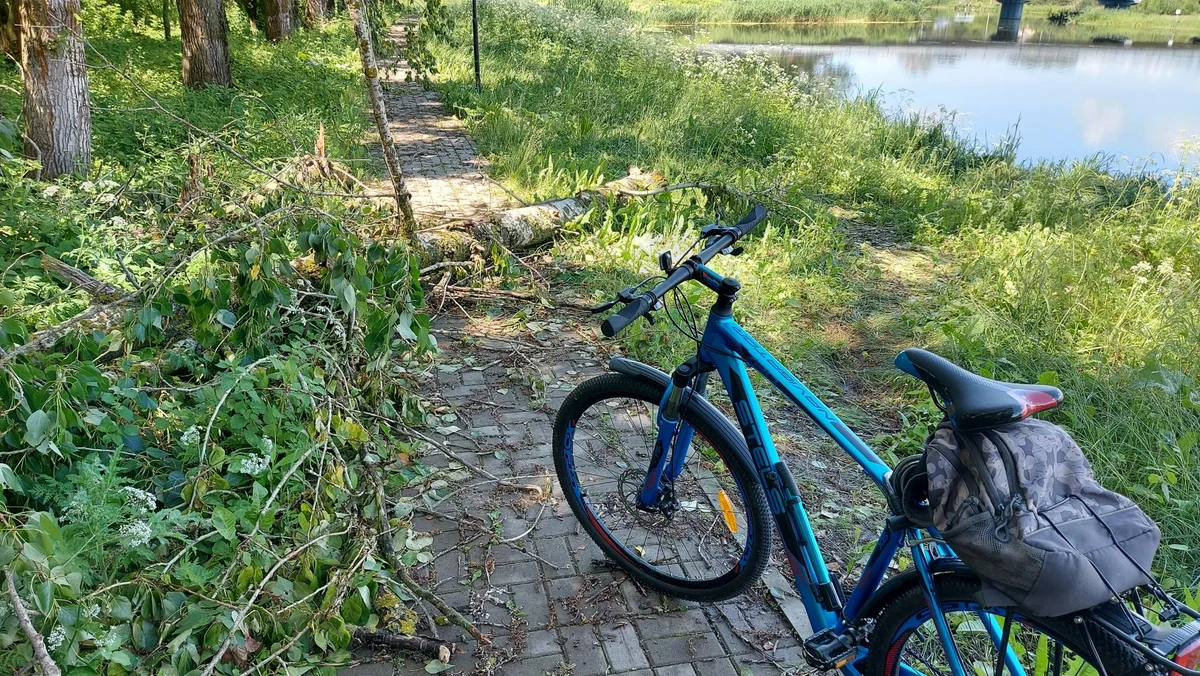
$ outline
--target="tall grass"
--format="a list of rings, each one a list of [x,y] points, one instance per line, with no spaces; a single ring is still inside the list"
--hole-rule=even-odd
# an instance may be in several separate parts
[[[742,258],[720,260],[720,267],[744,282],[738,317],[860,431],[899,433],[898,451],[911,452],[922,436],[895,412],[927,401],[887,363],[900,345],[932,346],[976,369],[1003,379],[1059,381],[1068,392],[1068,405],[1052,419],[1066,425],[1085,443],[1106,485],[1136,496],[1162,524],[1168,544],[1200,547],[1200,476],[1197,466],[1200,396],[1194,380],[1200,372],[1200,254],[1195,223],[1200,222],[1200,184],[1184,181],[1165,187],[1158,179],[1110,174],[1102,161],[1018,166],[1009,147],[986,151],[957,136],[948,120],[889,116],[874,99],[847,99],[821,82],[789,76],[763,58],[707,59],[621,23],[515,0],[485,4],[484,90],[472,90],[465,33],[441,47],[441,87],[466,118],[497,176],[530,199],[566,194],[633,164],[662,171],[672,180],[701,179],[749,190],[767,189],[775,200],[769,231]],[[706,196],[686,194],[590,216],[589,236],[565,244],[560,251],[576,268],[567,280],[600,297],[651,271],[654,252],[681,244],[715,205]],[[875,229],[935,246],[936,254],[908,256],[910,270],[889,268],[855,243],[846,229]],[[625,344],[645,358],[666,363],[687,354],[688,342],[663,324],[635,326]],[[1172,548],[1173,562],[1194,571],[1196,558]]]
[[[914,21],[929,10],[931,3],[927,0],[683,0],[675,2],[635,2],[632,8],[641,12],[648,22],[665,24],[700,23],[783,23],[854,21]]]

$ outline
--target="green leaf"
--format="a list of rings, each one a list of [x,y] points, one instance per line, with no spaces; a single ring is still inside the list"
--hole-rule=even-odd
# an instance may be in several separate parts
[[[54,421],[52,417],[43,410],[39,410],[32,413],[28,418],[26,422],[26,433],[24,437],[25,443],[31,447],[38,448],[46,438],[48,434],[54,427]]]
[[[11,467],[4,463],[0,463],[0,488],[5,488],[20,494],[24,493],[23,485]]]
[[[221,309],[216,312],[214,316],[217,322],[226,327],[231,329],[235,327],[237,319],[233,312],[232,312],[227,309]]]
[[[1035,652],[1035,659],[1034,676],[1045,676],[1049,668],[1049,660],[1048,637],[1040,633]]]
[[[236,532],[237,518],[231,511],[221,506],[218,506],[213,509],[212,520],[214,528],[224,537],[231,542],[236,539]]]
[[[425,666],[425,671],[430,674],[438,674],[453,668],[452,664],[444,663],[437,659],[431,659]]]
[[[117,596],[111,601],[109,615],[113,619],[124,621],[129,621],[133,619],[133,615],[132,604],[128,598],[123,596]]]

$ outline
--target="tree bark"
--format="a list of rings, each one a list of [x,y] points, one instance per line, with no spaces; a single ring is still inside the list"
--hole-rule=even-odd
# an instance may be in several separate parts
[[[25,149],[27,155],[40,161],[42,178],[49,179],[67,173],[83,174],[88,170],[91,158],[91,119],[79,0],[23,0],[21,10],[21,41],[24,84]]]
[[[22,52],[19,28],[21,7],[21,0],[0,0],[0,48],[6,56],[16,63],[21,63],[21,56]]]
[[[268,40],[275,42],[286,40],[296,28],[296,5],[295,0],[265,0],[266,22],[266,36]]]
[[[329,11],[329,0],[305,0],[305,22],[308,27],[316,27]]]
[[[16,590],[11,569],[6,566],[2,570],[6,580],[6,585],[9,602],[17,618],[19,627],[22,629],[33,649],[35,659],[42,672],[43,676],[61,676],[61,671],[49,654],[41,636],[33,626],[27,611]]]
[[[210,85],[226,87],[232,86],[228,40],[228,25],[223,0],[178,0],[179,22],[182,50],[182,79],[185,86],[195,89]]]
[[[162,0],[161,7],[161,20],[163,25],[164,39],[166,41],[171,41],[171,28],[170,5],[170,0]]]
[[[246,15],[252,31],[260,31],[260,4],[259,0],[237,0],[238,5]]]
[[[378,69],[369,26],[359,0],[347,0],[346,4],[354,25],[364,74],[367,84],[373,114],[380,137],[384,160],[394,189],[395,198],[400,224],[400,236],[409,242],[415,243],[416,220],[412,208],[410,194],[402,171],[402,167],[394,140],[391,134],[387,112],[383,98],[383,91],[378,75]]]

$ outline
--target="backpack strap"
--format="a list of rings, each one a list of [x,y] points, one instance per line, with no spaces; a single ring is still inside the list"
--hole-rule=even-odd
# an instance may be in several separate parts
[[[999,518],[1003,511],[1005,505],[1008,501],[1001,496],[988,469],[981,445],[977,443],[972,434],[966,434],[955,430],[955,436],[961,446],[967,450],[970,463],[974,470],[972,474],[977,475],[977,481],[982,484],[992,504],[993,513]]]
[[[955,470],[957,476],[950,484],[948,494],[954,494],[959,483],[966,482],[970,497],[978,499],[978,488],[976,482],[966,480],[972,475],[962,462],[957,453],[948,453],[943,448],[930,444],[936,432],[930,434],[925,445],[925,453],[927,454],[930,448],[935,448],[940,456],[949,462]],[[944,421],[937,426],[936,430],[948,429],[957,437],[957,433],[947,421]]]
[[[1015,465],[1014,454],[1012,449],[1004,439],[993,430],[986,430],[982,434],[988,438],[997,449],[1002,461],[1009,486],[1009,492],[1015,496],[1019,496],[1023,499],[1025,498],[1024,491],[1019,479]]]

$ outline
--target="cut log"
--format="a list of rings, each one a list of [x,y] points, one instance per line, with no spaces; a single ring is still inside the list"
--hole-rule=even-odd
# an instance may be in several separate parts
[[[124,295],[126,291],[112,284],[98,280],[85,272],[44,253],[41,261],[43,270],[50,275],[66,282],[85,291],[98,302],[105,303],[111,302]]]
[[[437,639],[418,636],[401,635],[383,631],[369,631],[361,629],[355,631],[353,637],[363,645],[409,650],[447,663],[455,650],[455,644]]]
[[[626,193],[652,190],[665,184],[662,177],[655,173],[644,173],[633,166],[627,176],[604,184],[594,189],[583,191],[572,197],[562,198],[490,214],[474,221],[462,229],[448,229],[418,233],[418,240],[423,266],[445,261],[468,260],[478,246],[486,249],[490,244],[498,244],[512,251],[527,249],[549,242],[562,226],[580,217],[595,204],[608,200],[621,201],[628,199]]]

